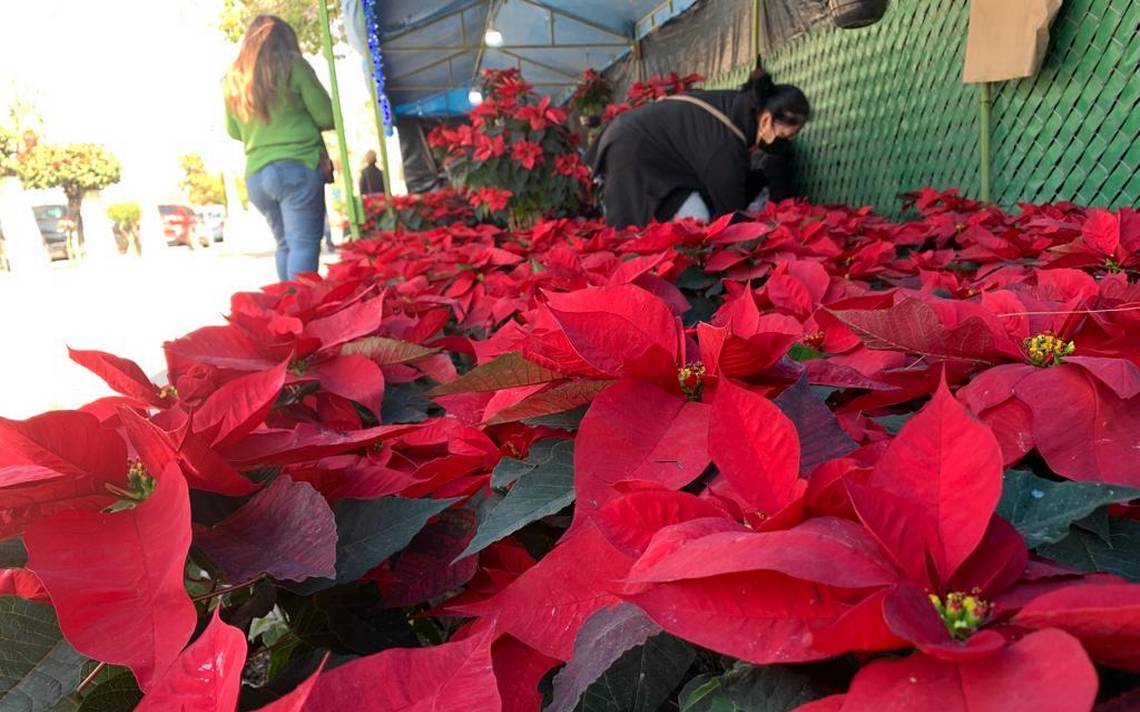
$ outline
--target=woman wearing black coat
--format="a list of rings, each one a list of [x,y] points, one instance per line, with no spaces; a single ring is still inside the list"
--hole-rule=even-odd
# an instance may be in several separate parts
[[[359,191],[362,196],[378,194],[384,193],[384,184],[383,173],[377,166],[377,155],[375,151],[370,150],[365,153],[364,165],[361,172],[359,180]]]
[[[706,220],[743,209],[766,187],[772,200],[791,196],[791,140],[810,117],[810,106],[802,91],[792,85],[776,85],[767,74],[758,73],[738,91],[695,92],[689,95],[670,97],[620,115],[604,131],[587,154],[587,162],[604,181],[604,203],[607,223],[615,227],[644,226],[651,222],[690,217]],[[754,170],[752,153],[758,149],[763,152]]]

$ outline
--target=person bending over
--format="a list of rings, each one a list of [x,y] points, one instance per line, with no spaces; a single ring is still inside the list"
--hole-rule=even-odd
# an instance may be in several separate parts
[[[688,218],[707,220],[745,208],[765,187],[773,200],[791,195],[790,142],[812,116],[807,96],[795,86],[775,84],[769,75],[758,71],[739,91],[712,91],[673,96],[624,113],[609,124],[587,154],[587,162],[604,183],[604,206],[607,223],[615,227],[644,226],[651,222]],[[752,154],[758,150],[774,159],[760,160],[754,170]]]

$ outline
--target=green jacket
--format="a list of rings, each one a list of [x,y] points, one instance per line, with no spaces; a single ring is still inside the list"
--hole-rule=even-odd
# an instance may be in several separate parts
[[[227,106],[226,113],[227,132],[233,138],[243,142],[247,160],[246,175],[251,175],[270,163],[282,160],[297,160],[316,170],[320,151],[324,146],[320,131],[333,130],[334,122],[330,97],[319,81],[313,69],[305,59],[298,57],[292,67],[286,86],[270,109],[268,124],[255,117],[243,123]]]

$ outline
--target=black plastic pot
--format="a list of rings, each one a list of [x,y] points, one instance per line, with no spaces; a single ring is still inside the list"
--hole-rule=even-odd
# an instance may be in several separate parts
[[[854,29],[868,26],[877,22],[883,17],[889,4],[889,0],[829,0],[829,6],[834,23],[839,27],[845,29]]]

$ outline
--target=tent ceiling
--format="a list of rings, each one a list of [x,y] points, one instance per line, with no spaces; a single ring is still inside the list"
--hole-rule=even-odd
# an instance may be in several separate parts
[[[585,68],[606,66],[630,49],[637,21],[671,2],[657,0],[412,0],[391,0],[376,3],[377,21],[383,53],[387,92],[393,105],[409,105],[446,92],[466,91],[474,85],[481,69],[520,67],[528,81],[542,92],[557,94],[569,89]],[[492,27],[503,35],[503,45],[495,49],[483,44],[484,32]]]

